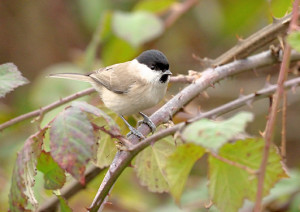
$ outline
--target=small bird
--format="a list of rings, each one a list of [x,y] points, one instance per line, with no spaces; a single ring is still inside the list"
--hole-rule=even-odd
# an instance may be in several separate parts
[[[85,75],[83,74],[68,73],[54,74],[50,75],[50,77],[71,79],[88,82],[98,91],[105,106],[115,112],[121,117],[132,133],[140,138],[144,138],[144,136],[127,122],[123,115],[131,115],[136,113],[140,113],[144,119],[142,122],[148,125],[153,133],[156,128],[154,123],[143,113],[140,111],[153,107],[161,101],[165,95],[170,77],[172,74],[169,69],[169,63],[165,55],[161,52],[157,50],[148,50],[141,53],[139,56],[132,60],[127,62],[116,64],[103,68],[101,68],[91,73]]]

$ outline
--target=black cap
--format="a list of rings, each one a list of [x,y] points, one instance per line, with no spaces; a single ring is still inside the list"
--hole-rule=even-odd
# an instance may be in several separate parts
[[[138,62],[146,65],[151,69],[153,70],[165,72],[167,70],[169,70],[169,63],[165,55],[161,52],[157,50],[148,50],[143,52],[136,58],[138,61]]]

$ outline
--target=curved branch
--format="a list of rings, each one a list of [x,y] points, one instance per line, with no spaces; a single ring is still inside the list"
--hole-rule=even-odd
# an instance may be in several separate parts
[[[153,122],[158,125],[169,120],[172,115],[173,115],[205,89],[217,82],[225,78],[247,70],[261,67],[278,62],[278,58],[275,58],[271,51],[266,51],[256,55],[221,66],[214,69],[210,68],[203,72],[202,73],[201,77],[181,91],[150,117]],[[128,165],[137,152],[120,151],[116,155],[98,190],[98,191],[90,207],[90,211],[97,211],[103,207],[109,193],[115,182],[119,176]],[[138,129],[143,135],[147,135],[151,130],[145,125],[141,125]],[[293,51],[292,58],[294,60],[300,60],[300,54]],[[138,144],[138,138],[132,136],[128,139],[134,144]],[[146,139],[140,142],[142,144],[148,139]]]

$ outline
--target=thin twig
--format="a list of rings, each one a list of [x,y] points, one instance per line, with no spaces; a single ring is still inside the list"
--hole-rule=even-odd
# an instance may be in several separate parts
[[[170,15],[169,15],[165,21],[165,27],[167,28],[173,25],[176,20],[183,14],[185,13],[200,1],[198,0],[187,0],[182,3],[173,4],[175,5],[172,7],[172,11]]]
[[[150,117],[154,124],[158,125],[169,120],[169,118],[177,112],[200,93],[213,84],[225,78],[250,69],[257,68],[278,62],[278,58],[275,58],[270,51],[266,51],[259,54],[251,56],[242,60],[237,60],[231,63],[218,67],[214,69],[210,68],[202,72],[201,77],[193,83],[186,87],[176,95]],[[98,191],[89,209],[91,211],[97,211],[100,207],[102,208],[112,187],[117,179],[130,162],[136,153],[125,151],[119,151],[116,155],[98,190]],[[143,124],[138,129],[143,135],[147,135],[150,131],[149,127]],[[139,141],[139,145],[143,144],[144,142],[133,136],[128,139],[129,141],[136,145]],[[293,52],[293,59],[299,59],[300,54]]]
[[[19,116],[8,121],[0,125],[0,131],[12,125],[27,119],[35,117],[45,113],[59,106],[78,98],[83,96],[88,95],[96,91],[95,90],[94,88],[89,88],[71,95],[61,99],[46,106],[42,107],[41,108],[30,112]]]
[[[181,129],[187,124],[191,123],[204,118],[208,118],[217,117],[246,105],[250,102],[252,103],[258,100],[269,97],[271,95],[275,92],[277,88],[277,84],[275,85],[271,85],[256,92],[248,95],[242,96],[237,99],[225,104],[206,112],[204,112],[189,120],[185,123],[180,123],[175,125],[171,127],[160,131],[151,136],[135,145],[128,151],[140,151],[142,150],[163,136],[173,134],[177,131]],[[287,81],[284,85],[285,89],[290,89],[296,86],[300,86],[300,77]]]
[[[282,122],[281,139],[281,151],[280,151],[283,162],[286,162],[286,131],[286,127],[287,111],[287,95],[285,90],[283,93],[283,98],[282,115]]]
[[[282,96],[284,91],[284,81],[286,80],[290,62],[291,49],[290,45],[286,43],[284,50],[283,59],[281,64],[280,71],[277,84],[278,86],[276,92],[273,96],[272,104],[270,112],[268,116],[268,120],[266,125],[265,136],[265,144],[263,152],[262,161],[259,169],[258,178],[257,189],[256,200],[254,208],[254,212],[260,212],[262,207],[262,203],[265,173],[266,171],[268,158],[269,154],[269,150],[272,142],[274,129],[275,125],[278,107]],[[294,2],[292,15],[292,19],[290,23],[288,33],[291,33],[297,24],[298,18],[298,12],[299,0],[295,0]]]

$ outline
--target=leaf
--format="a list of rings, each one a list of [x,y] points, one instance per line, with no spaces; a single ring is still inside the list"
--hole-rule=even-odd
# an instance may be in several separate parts
[[[138,52],[139,48],[135,47],[134,47],[124,40],[113,35],[105,44],[103,47],[102,55],[101,59],[103,60],[103,64],[106,66],[113,64],[118,63],[124,62],[132,59]],[[118,54],[115,53],[118,52]]]
[[[42,151],[42,152],[38,158],[37,163],[37,169],[43,173],[44,175],[45,184],[44,185],[45,189],[50,189],[54,190],[62,188],[65,182],[66,182],[66,178],[64,170],[54,161],[50,153],[48,152]]]
[[[158,0],[143,0],[145,1],[140,1],[135,5],[134,10],[140,10],[157,13],[162,12],[170,8],[171,5],[177,1],[173,0],[162,0],[164,1]]]
[[[138,154],[135,161],[135,170],[140,181],[142,185],[146,186],[149,191],[156,192],[165,192],[169,191],[169,186],[163,174],[164,169],[167,158],[175,149],[174,139],[170,136],[157,142],[153,145],[148,147]]]
[[[50,142],[51,154],[54,160],[64,169],[83,184],[85,183],[84,173],[85,171],[85,166],[92,156],[94,150],[93,149],[95,142],[93,128],[86,115],[78,108],[70,107],[59,114],[54,120],[51,127],[50,132]]]
[[[59,200],[60,210],[62,212],[72,212],[72,210],[68,205],[66,200],[60,195],[56,195]]]
[[[189,174],[195,162],[203,156],[205,152],[205,149],[192,143],[187,143],[189,144],[184,144],[177,147],[175,151],[170,155],[167,158],[166,164],[164,168],[165,172],[165,177],[168,183],[170,190],[170,192],[177,204],[179,204],[181,196]]]
[[[46,128],[31,136],[26,140],[22,150],[18,153],[16,161],[13,172],[11,185],[9,198],[10,208],[10,212],[17,211],[27,211],[27,209],[32,207],[36,210],[38,206],[38,203],[34,195],[33,187],[35,183],[34,177],[37,173],[36,169],[37,159],[41,153],[42,144],[44,135]]]
[[[18,87],[26,84],[30,82],[27,79],[21,75],[21,73],[16,66],[12,63],[8,63],[0,65],[0,98],[5,96],[5,95],[13,90]]]
[[[255,199],[257,187],[257,177],[255,174],[251,174],[245,170],[227,163],[215,158],[211,155],[209,158],[209,189],[211,198],[217,207],[222,211],[235,212],[241,207],[245,198],[254,201]],[[225,144],[219,151],[219,156],[220,156],[234,162],[248,167],[254,170],[258,170],[261,162],[264,144],[264,139],[247,139],[245,140],[240,140],[234,143]],[[264,187],[264,195],[267,195],[272,187],[282,178],[288,177],[281,163],[281,158],[277,152],[276,148],[272,146],[269,153],[268,164],[265,176]]]
[[[73,102],[72,103],[72,107],[78,108],[82,111],[83,111],[94,114],[95,115],[99,117],[103,117],[106,123],[111,128],[109,129],[115,131],[115,133],[120,133],[120,131],[119,127],[113,119],[107,114],[100,109],[96,107],[85,102],[79,101],[75,101]]]
[[[119,12],[114,13],[112,21],[113,30],[116,35],[121,38],[127,41],[135,47],[137,47],[157,37],[163,33],[164,27],[162,21],[158,18],[149,12],[139,11],[131,13]]]
[[[103,168],[109,166],[113,160],[117,150],[114,140],[107,134],[99,130],[99,131],[95,132],[97,133],[99,138],[98,141],[98,147],[97,152],[95,156],[94,161],[98,167]],[[103,107],[103,111],[111,117],[114,122],[115,123],[119,126],[123,126],[122,129],[123,131],[123,128],[127,128],[123,123],[123,122],[119,116],[115,113],[108,109]],[[100,117],[101,118],[94,119],[93,122],[94,123],[99,126],[107,126],[106,122],[104,118]]]
[[[246,112],[242,112],[227,120],[223,121],[213,121],[206,119],[202,119],[191,124],[186,127],[183,132],[183,137],[186,141],[195,143],[200,145],[213,151],[217,151],[220,147],[231,139],[244,131],[247,122],[252,121],[253,117],[251,113]]]
[[[299,52],[300,52],[300,32],[298,31],[294,32],[292,32],[292,33],[288,35],[287,40],[287,41],[291,46],[294,49]]]

